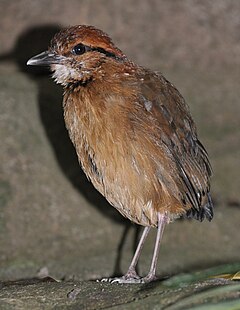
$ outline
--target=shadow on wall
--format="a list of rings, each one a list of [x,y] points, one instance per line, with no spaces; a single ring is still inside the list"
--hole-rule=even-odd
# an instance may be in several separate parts
[[[27,60],[33,56],[47,49],[52,38],[62,27],[55,25],[47,25],[43,26],[38,26],[27,30],[20,35],[12,52],[0,56],[0,61],[9,60],[14,60],[18,65],[20,70],[26,74],[38,84],[38,98],[39,112],[41,120],[47,136],[55,154],[56,159],[60,167],[64,174],[76,189],[98,210],[113,221],[124,226],[123,234],[120,239],[117,252],[118,252],[113,273],[113,276],[118,276],[122,274],[120,268],[122,250],[130,228],[134,226],[135,232],[135,236],[133,242],[133,251],[135,250],[140,230],[139,226],[133,225],[126,219],[119,214],[93,186],[87,179],[79,164],[75,150],[69,138],[64,122],[62,106],[62,88],[54,83],[50,78],[49,68],[43,67],[34,67],[26,65]]]

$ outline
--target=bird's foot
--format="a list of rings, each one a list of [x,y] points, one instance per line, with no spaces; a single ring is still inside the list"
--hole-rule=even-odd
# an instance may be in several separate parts
[[[135,270],[129,270],[125,275],[121,277],[109,278],[104,278],[100,281],[103,282],[114,283],[118,283],[122,284],[123,283],[128,284],[143,283],[141,278],[138,275]]]
[[[111,278],[105,278],[100,281],[103,282],[114,283],[123,284],[133,284],[142,283],[141,280],[141,278],[125,278],[125,276],[121,277]]]
[[[149,273],[148,275],[142,278],[141,277],[141,282],[139,283],[148,283],[158,280],[157,276],[155,274]]]
[[[128,274],[125,275],[121,277],[109,278],[104,278],[100,281],[103,282],[113,283],[126,284],[140,284],[140,283],[144,284],[152,282],[157,280],[158,278],[154,275],[148,274],[147,276],[143,277],[142,278],[137,275],[132,276],[128,276],[130,275]]]

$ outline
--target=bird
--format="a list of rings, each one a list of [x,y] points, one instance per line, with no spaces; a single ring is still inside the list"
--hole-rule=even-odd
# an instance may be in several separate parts
[[[113,42],[105,32],[91,25],[77,25],[66,28],[55,34],[47,50],[29,59],[26,65],[49,66],[55,82],[63,86],[63,110],[66,127],[77,154],[81,167],[94,186],[121,214],[132,222],[145,227],[127,272],[122,277],[103,279],[112,283],[148,283],[157,279],[156,273],[159,249],[164,229],[167,224],[180,217],[193,218],[200,221],[206,219],[211,221],[213,217],[213,205],[210,193],[210,182],[212,171],[208,153],[198,138],[197,130],[188,106],[183,97],[173,84],[166,79],[161,73],[150,70],[131,61]],[[147,275],[141,276],[137,273],[136,268],[143,246],[151,227],[158,229],[149,271]]]

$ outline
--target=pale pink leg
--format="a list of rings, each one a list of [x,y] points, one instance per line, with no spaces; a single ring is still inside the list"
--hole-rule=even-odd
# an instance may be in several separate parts
[[[156,275],[156,271],[158,256],[159,252],[160,244],[165,226],[168,221],[168,217],[164,214],[162,214],[158,213],[158,224],[157,235],[155,244],[154,251],[150,268],[150,270],[147,276],[141,279],[142,284],[143,283],[147,283],[153,281],[157,279]]]
[[[150,230],[150,227],[145,227],[141,237],[134,255],[128,270],[126,274],[122,277],[112,278],[106,279],[102,279],[102,282],[121,283],[140,283],[143,281],[142,280],[138,275],[136,271],[136,266],[140,256],[143,245]]]
[[[142,248],[148,234],[150,230],[150,227],[145,227],[137,248],[132,260],[132,261],[127,272],[124,276],[119,278],[103,279],[102,281],[106,282],[117,283],[148,283],[157,279],[156,276],[156,270],[160,244],[165,226],[169,219],[166,214],[164,214],[158,213],[158,222],[157,235],[152,260],[149,273],[146,277],[142,278],[139,277],[136,271],[136,266],[139,259]]]
[[[131,263],[127,272],[124,277],[124,278],[129,279],[133,278],[134,279],[139,279],[139,277],[136,271],[136,266],[140,256],[144,243],[148,234],[150,230],[150,227],[145,227],[141,237],[134,255],[132,259]]]

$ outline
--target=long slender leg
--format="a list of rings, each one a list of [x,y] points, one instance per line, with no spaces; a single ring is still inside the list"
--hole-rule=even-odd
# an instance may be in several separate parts
[[[150,230],[150,227],[145,227],[144,229],[141,237],[134,255],[132,259],[131,263],[127,272],[124,277],[127,278],[139,278],[139,277],[136,272],[136,266],[140,256],[144,243],[148,234]]]
[[[126,274],[123,277],[110,279],[104,279],[101,281],[108,281],[112,283],[116,282],[119,283],[141,283],[142,281],[138,275],[136,271],[136,266],[140,256],[143,245],[150,230],[150,227],[145,227],[141,237],[134,255],[128,270]]]
[[[154,251],[150,268],[150,270],[147,276],[141,279],[141,282],[146,283],[156,280],[156,271],[158,256],[159,252],[160,244],[165,226],[168,221],[168,217],[164,214],[162,214],[158,213],[158,224],[157,235],[155,244]]]

